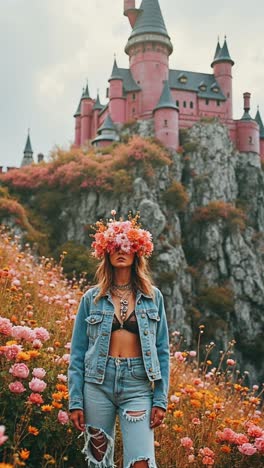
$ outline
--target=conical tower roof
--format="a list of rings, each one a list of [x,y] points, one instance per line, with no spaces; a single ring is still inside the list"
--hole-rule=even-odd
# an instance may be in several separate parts
[[[140,36],[147,34],[150,35],[150,34],[155,35],[158,40],[165,43],[169,48],[171,53],[173,49],[167,30],[160,7],[159,0],[142,0],[137,18],[131,34],[129,38],[128,43],[126,47],[126,52],[128,48],[135,41],[132,41],[135,37]],[[149,37],[145,40],[150,40]],[[143,36],[141,40],[144,40]]]
[[[105,130],[109,130],[116,131],[116,128],[110,115],[108,114],[100,128],[98,129],[98,133],[100,133],[104,131]]]
[[[97,93],[97,96],[96,101],[93,107],[94,110],[100,110],[104,107],[103,106],[100,102],[99,93]]]
[[[32,146],[31,145],[30,135],[28,132],[28,134],[25,147],[24,151],[24,155],[25,153],[29,153],[33,154]]]
[[[86,86],[83,91],[82,98],[83,99],[90,99],[89,89],[88,86],[88,81],[86,85]]]
[[[159,109],[166,108],[171,108],[177,110],[178,110],[178,108],[175,103],[172,97],[170,89],[168,80],[167,79],[164,83],[164,85],[163,90],[158,103],[154,110],[155,111]]]
[[[74,115],[74,117],[76,117],[80,115],[81,115],[81,100],[83,99],[80,99],[79,104],[76,111]]]
[[[258,108],[255,118],[255,119],[259,125],[260,133],[260,138],[264,138],[264,127],[262,119]]]
[[[122,77],[120,73],[119,69],[117,65],[116,59],[115,57],[112,71],[111,76],[109,79],[109,81],[111,80],[118,79],[122,80]]]
[[[226,62],[230,62],[233,67],[234,63],[234,62],[231,58],[228,48],[226,39],[225,38],[224,43],[222,49],[219,44],[220,50],[218,50],[217,52],[218,46],[216,50],[217,54],[216,53],[213,61],[211,65],[213,67],[214,64],[217,63]]]
[[[218,40],[215,53],[214,58],[214,60],[217,59],[219,54],[221,50],[221,46],[220,45],[219,40]]]

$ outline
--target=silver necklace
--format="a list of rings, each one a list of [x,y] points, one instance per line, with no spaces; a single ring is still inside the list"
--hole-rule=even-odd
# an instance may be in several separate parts
[[[112,284],[112,289],[115,290],[131,290],[131,282],[128,282],[130,283],[120,285],[114,284]]]
[[[120,315],[122,322],[124,322],[128,309],[129,302],[128,299],[132,292],[132,288],[130,288],[126,293],[122,295],[123,294],[117,293],[119,292],[115,289],[113,292],[113,294],[120,298]]]

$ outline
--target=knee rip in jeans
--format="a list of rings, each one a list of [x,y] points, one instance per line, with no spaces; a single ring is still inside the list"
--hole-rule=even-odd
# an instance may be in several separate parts
[[[146,462],[145,466],[149,468],[155,468],[156,466],[154,462],[148,458],[141,457],[137,459],[132,461],[129,465],[128,468],[137,468],[139,466],[142,466],[142,464],[141,462]],[[139,464],[140,462],[140,465]]]
[[[90,426],[86,426],[86,430],[84,434],[85,439],[85,443],[84,447],[82,451],[86,456],[86,460],[93,463],[97,468],[105,468],[110,467],[112,463],[114,443],[113,439],[101,429]]]
[[[130,410],[125,410],[124,409],[123,414],[129,422],[135,422],[140,421],[145,419],[146,415],[146,410],[140,410],[136,411]]]

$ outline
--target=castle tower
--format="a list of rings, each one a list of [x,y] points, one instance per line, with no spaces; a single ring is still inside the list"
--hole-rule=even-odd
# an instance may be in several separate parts
[[[213,62],[212,62],[211,66],[213,69],[214,75],[216,79],[219,84],[222,91],[226,98],[225,106],[226,114],[227,119],[233,119],[233,111],[232,88],[232,69],[234,62],[231,58],[229,52],[226,40],[225,38],[224,43],[222,48],[220,47],[219,40],[218,42]]]
[[[99,92],[97,92],[97,96],[96,101],[93,107],[93,112],[92,131],[92,137],[93,139],[96,135],[98,126],[99,126],[99,114],[103,107],[103,106],[100,101],[99,94]]]
[[[115,141],[118,141],[118,137],[117,130],[110,115],[108,114],[100,128],[98,130],[98,134],[95,139],[92,140],[92,145],[96,147],[104,147],[109,145]]]
[[[133,28],[135,24],[139,11],[139,9],[136,9],[135,6],[135,0],[124,0],[124,15],[128,17],[131,27]]]
[[[91,127],[92,113],[93,101],[89,95],[88,82],[81,98],[81,132],[80,145],[84,145],[91,137]]]
[[[179,111],[172,97],[169,86],[168,80],[165,80],[163,90],[158,103],[154,110],[154,116],[155,136],[168,148],[177,149],[179,145]]]
[[[112,118],[115,123],[121,123],[121,124],[125,122],[126,99],[123,95],[123,79],[119,71],[116,60],[115,58],[114,61],[111,77],[108,80],[110,84],[109,89],[109,100],[110,98],[109,106],[109,110]]]
[[[74,113],[75,123],[75,136],[74,143],[78,148],[81,144],[81,99],[80,99],[78,107],[75,114]]]
[[[260,154],[262,159],[264,159],[264,127],[262,119],[260,113],[258,108],[255,118],[259,126],[260,136]]]
[[[140,9],[136,10],[137,15],[132,31],[124,51],[129,55],[130,70],[136,83],[141,87],[142,91],[141,108],[139,111],[140,115],[147,118],[151,117],[152,112],[162,93],[164,80],[168,80],[169,66],[169,56],[172,52],[173,48],[164,21],[158,0],[142,0]],[[126,2],[126,6],[134,7],[135,2]]]
[[[21,163],[21,167],[32,164],[34,161],[33,156],[33,152],[31,144],[30,135],[28,131],[28,134],[24,151],[24,155]]]
[[[240,152],[252,152],[260,154],[260,131],[259,124],[253,119],[251,117],[249,113],[250,109],[250,100],[251,94],[247,92],[243,94],[244,100],[244,113],[241,119],[237,123],[237,147]]]

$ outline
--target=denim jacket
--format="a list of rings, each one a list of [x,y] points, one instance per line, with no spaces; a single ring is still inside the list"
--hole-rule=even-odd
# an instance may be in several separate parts
[[[71,354],[68,374],[69,380],[69,409],[83,409],[83,386],[85,381],[99,384],[103,383],[108,355],[114,310],[114,306],[109,292],[96,303],[93,301],[99,290],[96,286],[87,291],[82,297],[75,321],[71,345]],[[166,409],[169,380],[169,344],[168,329],[162,293],[154,286],[155,299],[138,291],[136,297],[135,311],[139,328],[139,332],[143,361],[148,379],[154,383],[153,405]]]

